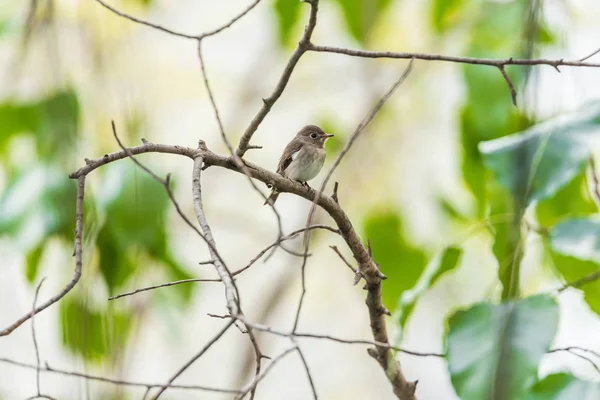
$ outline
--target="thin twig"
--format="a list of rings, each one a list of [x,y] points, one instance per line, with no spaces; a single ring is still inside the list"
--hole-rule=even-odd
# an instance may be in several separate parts
[[[591,364],[596,371],[600,374],[600,368],[596,362],[590,358],[584,355],[578,353],[574,350],[580,350],[578,351],[586,352],[592,354],[600,359],[600,354],[592,350],[576,346],[569,346],[569,347],[553,349],[547,353],[566,352],[584,360]]]
[[[517,94],[514,86],[510,78],[505,69],[504,65],[502,65],[498,67],[503,77],[507,83],[510,91],[512,102],[515,107],[517,107]]]
[[[231,326],[236,321],[232,319],[208,342],[204,345],[202,349],[174,374],[169,380],[166,384],[161,386],[159,391],[151,398],[154,400],[158,399],[167,388],[172,387],[172,384],[177,377],[178,377],[188,368],[204,354],[212,345],[218,341]]]
[[[34,320],[36,305],[40,289],[45,279],[44,276],[39,283],[36,289],[33,302],[31,316],[31,330],[34,347],[36,358],[36,363],[37,367],[36,374],[36,379],[37,397],[41,397],[40,380],[40,358],[38,345],[36,335]]]
[[[56,374],[66,376],[74,377],[116,385],[132,387],[155,388],[161,387],[161,384],[153,383],[146,383],[120,380],[99,376],[64,370],[51,367],[47,364],[39,370],[43,372]],[[213,392],[228,393],[240,393],[240,390],[234,389],[227,389],[196,385],[179,385],[171,384],[169,387],[173,389],[192,390],[197,390]],[[36,370],[38,366],[30,364],[5,358],[0,357],[0,363],[3,363],[29,369]]]
[[[255,389],[258,384],[282,358],[296,350],[296,345],[286,350],[274,358],[272,360],[262,373],[254,378],[246,388],[242,389],[236,399],[240,400],[244,398],[247,394]]]
[[[600,63],[590,63],[579,61],[570,61],[562,59],[516,59],[512,58],[502,59],[496,59],[465,57],[452,56],[424,53],[399,52],[385,51],[374,51],[350,49],[331,46],[319,46],[311,44],[308,49],[310,51],[341,54],[349,56],[365,58],[413,59],[429,61],[437,61],[488,66],[499,68],[500,66],[517,65],[523,66],[546,65],[556,68],[561,66],[584,67],[592,67],[596,68],[600,67]]]
[[[108,300],[110,301],[147,291],[160,288],[168,287],[181,284],[195,282],[221,282],[221,279],[216,278],[214,279],[209,279],[196,278],[192,279],[187,279],[170,282],[141,288],[132,291],[109,297]]]
[[[349,261],[343,256],[337,246],[331,245],[333,246],[329,246],[340,258],[344,263],[344,264],[350,268],[352,272],[356,274],[358,270],[351,265]]]
[[[588,55],[584,57],[579,60],[581,62],[585,61],[590,58],[599,53],[600,53],[600,48],[597,49]]]
[[[413,61],[412,58],[408,65],[399,78],[370,111],[357,127],[346,143],[344,147],[341,151],[328,172],[319,189],[315,195],[307,220],[308,227],[312,222],[318,201],[333,173],[360,134],[395,91],[404,81],[408,76],[412,70]],[[295,332],[298,325],[304,297],[306,293],[305,280],[305,273],[307,258],[304,257],[301,268],[302,272],[302,291],[296,313],[293,330]],[[305,255],[309,251],[310,231],[305,231],[304,236]],[[358,271],[363,274],[359,263]],[[381,303],[380,299],[377,303]]]
[[[559,293],[565,290],[570,287],[577,288],[578,288],[584,285],[595,281],[599,279],[600,277],[600,270],[598,270],[581,278],[571,282],[568,282],[558,289],[558,293]]]
[[[292,342],[296,345],[297,351],[304,368],[310,385],[314,400],[318,400],[318,397],[315,385],[306,359],[300,347],[293,338]]]
[[[175,281],[141,288],[132,291],[109,297],[108,300],[115,300],[124,297],[134,295],[138,293],[160,288],[172,286],[181,284],[197,282],[222,282],[221,278],[194,278],[192,279],[188,279]],[[260,252],[244,267],[232,273],[232,276],[235,277],[251,267],[263,255],[270,249],[277,246],[277,242],[274,242]],[[331,232],[339,234],[339,230],[326,225],[321,225],[317,224],[309,227],[309,229],[322,229],[331,231]],[[300,233],[306,230],[306,227],[297,230],[283,237],[282,241],[288,240],[294,238]],[[205,262],[201,262],[200,264],[213,264],[215,260],[210,260]]]
[[[197,35],[191,35],[175,31],[153,23],[139,19],[116,9],[106,3],[102,0],[95,0],[105,8],[109,10],[115,14],[131,21],[163,32],[171,35],[187,39],[198,39]]]

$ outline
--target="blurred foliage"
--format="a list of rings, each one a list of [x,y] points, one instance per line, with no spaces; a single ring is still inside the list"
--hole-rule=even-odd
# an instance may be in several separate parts
[[[555,268],[564,278],[568,282],[575,281],[600,270],[600,221],[586,218],[580,218],[566,220],[557,225],[551,230],[549,240],[549,249]],[[600,281],[596,280],[581,287],[585,300],[593,311],[600,314]]]
[[[541,227],[546,228],[552,227],[566,218],[572,218],[586,216],[598,212],[598,207],[593,200],[589,192],[585,174],[581,173],[575,177],[572,181],[564,186],[552,196],[536,203],[535,208],[535,213],[537,222]]]
[[[463,251],[458,247],[452,246],[447,248],[439,255],[429,262],[414,287],[403,292],[399,299],[395,315],[395,318],[400,328],[404,328],[415,307],[418,300],[443,276],[448,272],[454,270],[459,264]],[[400,336],[396,340],[400,342]]]
[[[466,310],[458,311],[449,320],[447,343],[447,358],[452,384],[461,400],[479,400],[489,398],[500,400],[512,400],[521,398],[536,381],[538,363],[549,349],[558,327],[558,306],[552,296],[538,295],[520,300],[496,305],[487,303],[476,304]]]
[[[119,312],[101,310],[97,311],[91,309],[85,300],[71,296],[67,296],[59,303],[60,307],[59,311],[61,320],[62,342],[72,353],[80,355],[84,360],[98,363],[116,358],[123,353],[132,327],[133,317],[133,311]]]
[[[276,13],[279,31],[278,37],[281,45],[285,46],[289,45],[293,38],[293,32],[299,20],[300,14],[300,8],[302,4],[300,1],[290,0],[275,0],[274,7]]]
[[[543,245],[560,279],[572,282],[600,269],[600,222],[589,216],[599,211],[590,195],[584,169],[600,118],[600,103],[592,103],[573,114],[536,125],[535,116],[528,115],[512,105],[507,85],[498,68],[478,65],[460,65],[466,95],[459,111],[462,177],[468,191],[473,195],[477,219],[486,219],[494,239],[491,251],[497,260],[499,281],[503,285],[502,304],[480,303],[453,315],[448,321],[448,367],[455,390],[462,399],[481,399],[494,390],[495,399],[567,399],[600,396],[598,384],[581,381],[568,374],[555,374],[537,380],[537,365],[555,336],[559,310],[552,296],[537,296],[516,300],[522,244],[521,219],[527,206],[534,207],[536,222],[550,232]],[[32,284],[38,277],[39,263],[50,240],[57,237],[68,252],[72,251],[76,184],[67,178],[63,166],[76,152],[75,147],[82,129],[82,108],[76,86],[55,88],[43,98],[25,101],[11,99],[0,101],[0,158],[7,180],[0,201],[0,233],[10,235],[25,253],[25,275]],[[84,238],[93,242],[89,247],[98,252],[98,272],[109,294],[115,294],[155,269],[172,281],[192,277],[180,267],[171,252],[167,227],[170,203],[163,188],[128,162],[123,161],[99,170],[108,198],[86,194]],[[464,250],[452,245],[430,259],[429,251],[414,243],[405,228],[401,210],[391,207],[368,210],[362,224],[365,239],[370,239],[374,258],[389,279],[383,283],[383,300],[400,328],[405,328],[418,302],[438,281],[459,267]],[[541,19],[532,26],[527,21],[531,0],[495,1],[431,0],[427,18],[435,34],[442,38],[459,29],[465,33],[465,56],[492,58],[535,56],[540,46],[554,44],[555,33]],[[60,302],[61,336],[65,347],[85,360],[98,363],[112,361],[124,353],[139,311],[127,303],[119,303],[118,311],[106,305],[93,305],[83,292],[73,292]],[[375,28],[392,8],[393,0],[334,0],[347,36],[367,48]],[[273,0],[272,5],[282,50],[296,42],[309,7],[296,0]],[[38,167],[26,169],[8,163],[11,144],[20,137],[32,138],[39,161]],[[197,285],[180,285],[150,297],[160,299],[160,306],[182,307],[188,304]],[[580,287],[591,310],[600,313],[600,285],[597,281]],[[328,152],[336,154],[345,144],[334,123],[323,115],[320,125],[337,135],[327,143]],[[506,69],[519,94],[524,90],[528,69],[521,66]],[[440,199],[440,205],[448,219],[466,222],[471,218],[457,211],[452,199]],[[0,36],[18,33],[13,22],[0,21]],[[127,135],[143,126],[141,118],[128,121]],[[151,8],[153,0],[128,0],[130,4]],[[87,270],[84,279],[94,279]]]
[[[563,373],[556,373],[548,376],[536,383],[532,390],[528,395],[524,397],[524,400],[553,400],[596,399],[600,398],[600,384],[596,382],[589,382],[580,380],[569,374]]]
[[[373,30],[374,25],[383,14],[387,8],[392,2],[391,0],[336,0],[342,11],[346,28],[352,37],[363,45],[367,42],[369,35]]]
[[[11,101],[0,104],[0,156],[4,155],[9,140],[18,134],[30,134],[34,135],[38,155],[45,160],[58,160],[69,152],[75,141],[79,126],[80,112],[78,99],[74,89],[70,88],[66,90],[54,93],[47,97],[35,102],[27,103],[19,103]]]
[[[364,222],[364,237],[371,241],[373,259],[379,264],[381,270],[391,284],[384,284],[383,297],[383,303],[392,313],[395,309],[399,298],[404,291],[413,287],[421,275],[427,263],[427,256],[424,251],[412,244],[404,231],[402,221],[396,211],[390,210],[375,210],[370,213]]]
[[[106,167],[106,185],[110,185],[110,192],[116,193],[103,206],[103,211],[107,216],[99,231],[97,242],[100,254],[100,270],[108,289],[110,295],[114,295],[116,289],[122,288],[139,268],[148,268],[138,265],[141,259],[163,263],[169,278],[175,280],[192,278],[191,276],[180,268],[169,253],[166,230],[167,212],[170,202],[165,189],[146,174],[139,171],[132,164],[116,163]],[[179,285],[173,288],[186,301],[190,299],[193,285]]]

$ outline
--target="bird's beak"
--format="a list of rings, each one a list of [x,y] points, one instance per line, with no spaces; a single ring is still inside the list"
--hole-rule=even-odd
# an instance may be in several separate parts
[[[330,138],[334,136],[333,134],[326,134],[324,135],[326,138]]]

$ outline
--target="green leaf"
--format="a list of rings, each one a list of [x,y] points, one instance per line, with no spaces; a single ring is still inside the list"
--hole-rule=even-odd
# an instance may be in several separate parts
[[[424,270],[427,263],[427,256],[422,250],[409,242],[403,231],[402,222],[398,214],[391,210],[382,210],[371,213],[364,222],[365,237],[371,240],[373,259],[380,265],[381,270],[389,279],[384,282],[383,299],[384,305],[392,311],[397,304],[401,294],[414,286]]]
[[[544,379],[536,383],[529,394],[522,399],[525,400],[593,400],[600,399],[600,384],[596,382],[582,381],[569,374],[563,373],[547,375]]]
[[[71,88],[54,94],[37,102],[20,104],[11,102],[0,104],[0,151],[4,151],[6,143],[16,134],[29,133],[35,135],[38,154],[45,159],[61,160],[66,155],[70,155],[72,150],[79,127],[79,103],[75,93]]]
[[[590,195],[584,174],[579,174],[568,184],[562,188],[551,197],[540,201],[536,205],[536,218],[540,227],[549,228],[553,226],[557,223],[567,218],[573,218],[586,216],[597,212],[598,208]]]
[[[301,2],[297,0],[275,0],[273,5],[276,13],[279,30],[279,41],[282,46],[287,46],[290,42],[292,38],[292,34],[299,20],[300,12]]]
[[[388,6],[391,4],[391,0],[336,0],[341,8],[348,31],[352,37],[362,44],[365,44],[367,40],[372,28]]]
[[[590,261],[600,263],[600,223],[597,219],[582,218],[564,221],[553,228],[550,234],[550,243],[553,251],[559,254],[570,256],[586,261]]]
[[[85,361],[100,362],[111,359],[114,355],[125,351],[125,345],[130,334],[134,319],[134,314],[130,312],[103,312],[92,310],[86,302],[71,296],[66,296],[59,304],[59,310],[61,322],[61,333],[63,345],[74,354],[80,355]]]
[[[166,233],[167,213],[170,203],[165,189],[146,174],[141,172],[132,164],[121,163],[108,166],[103,193],[112,193],[111,197],[98,199],[108,218],[99,229],[97,241],[100,255],[99,259],[100,271],[111,295],[119,288],[123,287],[137,273],[147,274],[149,266],[145,265],[140,269],[140,260],[145,264],[151,261],[161,267],[169,278],[175,280],[190,279],[190,275],[180,267],[169,252]],[[184,303],[188,303],[196,285],[189,285],[180,285],[173,290]]]
[[[600,102],[586,104],[579,112],[563,117],[556,118],[534,126],[520,133],[481,143],[479,147],[484,156],[486,166],[492,170],[500,183],[506,187],[518,198],[524,197],[524,204],[528,205],[533,201],[549,197],[568,183],[583,170],[590,155],[590,147],[600,132]]]
[[[59,234],[66,238],[72,238],[75,224],[75,213],[76,191],[75,182],[67,178],[60,169],[51,165],[42,165],[16,174],[8,184],[6,189],[0,198],[0,232],[7,232],[13,235],[15,240],[23,250],[28,251],[32,249],[49,236]]]
[[[479,400],[483,399],[506,400],[519,399],[536,381],[538,363],[547,351],[556,333],[558,324],[558,306],[552,297],[545,295],[538,295],[513,302],[509,302],[497,305],[486,303],[477,304],[466,310],[459,311],[450,318],[449,323],[447,358],[452,383],[459,398],[463,400]]]
[[[600,270],[600,222],[596,219],[581,219],[566,220],[554,227],[550,232],[549,243],[551,257],[556,269],[564,278],[568,282],[575,281]],[[580,287],[584,294],[585,300],[593,311],[600,314],[600,281],[596,280]]]
[[[406,326],[407,321],[420,297],[426,293],[443,275],[457,267],[462,256],[462,248],[452,246],[447,248],[440,254],[433,258],[427,265],[424,271],[421,275],[418,281],[412,289],[404,291],[399,299],[395,316],[397,322],[400,327]]]

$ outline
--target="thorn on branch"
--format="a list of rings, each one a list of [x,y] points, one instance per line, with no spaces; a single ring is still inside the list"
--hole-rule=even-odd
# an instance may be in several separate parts
[[[498,67],[503,77],[507,83],[510,91],[512,102],[515,107],[517,107],[517,94],[514,86],[512,82],[505,69],[504,65],[499,65]]]
[[[338,204],[339,204],[338,193],[338,183],[337,180],[334,184],[333,192],[332,197],[333,200]]]
[[[90,165],[92,162],[90,159],[86,158],[84,158],[84,162],[85,160],[86,165]]]
[[[141,140],[144,145],[147,145],[151,144],[149,141],[144,138],[141,138]]]
[[[201,265],[205,265],[212,264],[216,261],[212,259],[210,260],[205,261],[201,261],[197,264]]]
[[[246,148],[249,150],[254,149],[262,149],[263,147],[264,146],[256,145],[250,145]]]

